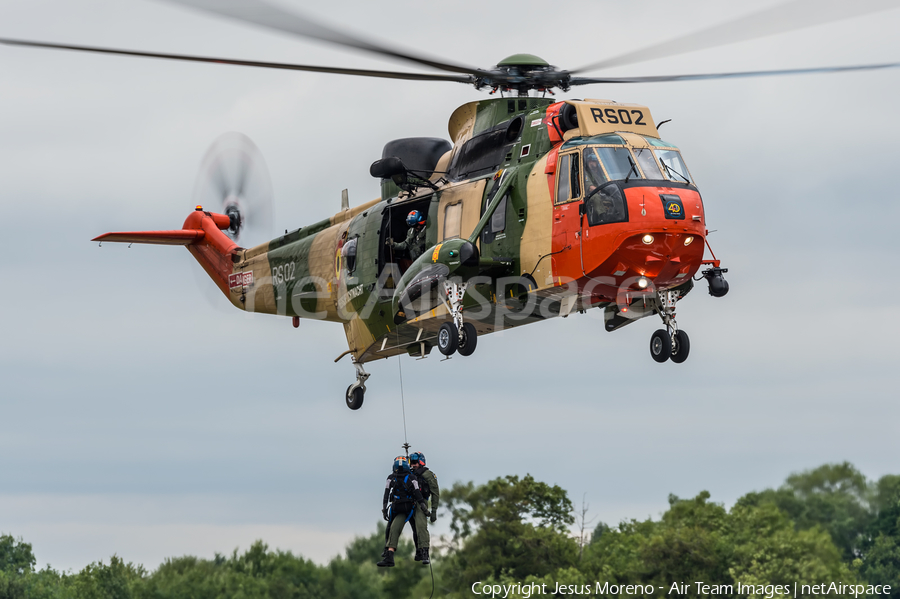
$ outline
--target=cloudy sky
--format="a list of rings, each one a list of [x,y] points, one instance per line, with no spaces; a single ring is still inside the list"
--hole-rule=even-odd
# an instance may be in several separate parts
[[[0,199],[6,292],[0,304],[0,530],[33,542],[39,563],[72,570],[113,554],[154,568],[167,556],[244,550],[255,538],[324,562],[354,536],[375,530],[383,480],[403,440],[397,359],[372,364],[365,407],[348,411],[342,396],[354,373],[348,361],[332,362],[347,347],[339,325],[247,315],[229,306],[182,248],[96,245],[88,240],[109,230],[178,228],[192,207],[193,184],[204,151],[221,132],[240,131],[252,137],[267,159],[275,191],[275,229],[294,228],[336,213],[345,187],[354,206],[379,195],[368,168],[388,139],[411,136],[444,136],[452,109],[481,95],[460,84],[401,82],[0,47]],[[402,360],[409,442],[426,453],[442,484],[528,472],[590,503],[590,515],[608,522],[659,515],[669,493],[689,497],[706,488],[726,506],[748,490],[778,485],[792,471],[848,459],[871,477],[900,472],[897,398],[900,289],[897,276],[898,164],[900,71],[589,88],[566,97],[602,97],[648,105],[667,139],[680,146],[705,199],[712,246],[729,270],[730,295],[712,299],[701,286],[679,305],[679,325],[691,334],[692,355],[685,365],[654,363],[647,342],[659,323],[649,318],[610,335],[591,313],[484,337],[473,358]],[[483,68],[515,52],[531,52],[567,69],[735,18],[747,9],[734,3],[570,1],[562,11],[537,2],[506,3],[336,0],[326,3],[282,2],[350,30]],[[402,66],[150,0],[0,0],[0,37],[287,62],[398,70]],[[900,61],[900,10],[890,10],[791,33],[607,71],[608,75],[649,75],[857,64]]]

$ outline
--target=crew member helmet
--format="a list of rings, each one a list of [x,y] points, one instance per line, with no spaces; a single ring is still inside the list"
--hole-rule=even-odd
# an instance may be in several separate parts
[[[393,473],[399,473],[401,472],[406,473],[410,472],[410,465],[408,459],[404,456],[399,456],[395,458],[393,465]]]
[[[425,217],[422,213],[417,210],[414,210],[409,213],[407,217],[406,222],[408,226],[413,226],[425,222]]]
[[[426,459],[424,453],[420,452],[415,452],[410,455],[410,462],[420,462],[424,465],[426,463]]]

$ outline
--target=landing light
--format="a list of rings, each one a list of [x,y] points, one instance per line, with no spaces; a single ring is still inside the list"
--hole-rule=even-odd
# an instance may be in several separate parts
[[[692,237],[694,236],[687,236],[684,241],[684,245],[687,246],[691,244],[694,238]]]
[[[638,286],[642,289],[644,289],[648,286],[649,282],[645,277],[641,277],[637,282]]]
[[[653,236],[649,234],[645,234],[642,238],[642,242],[647,245],[652,244],[654,240]]]

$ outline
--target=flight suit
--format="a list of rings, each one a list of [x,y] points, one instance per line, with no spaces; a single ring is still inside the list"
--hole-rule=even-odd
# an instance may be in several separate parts
[[[424,466],[420,466],[412,471],[420,482],[422,495],[427,503],[430,496],[430,512],[435,515],[438,508],[440,491],[436,477],[434,473]],[[413,517],[413,530],[417,548],[430,548],[430,534],[428,530],[428,519],[423,510],[415,510]]]
[[[423,511],[420,506],[424,505],[424,500],[416,476],[411,473],[391,473],[387,478],[383,500],[383,509],[387,511],[390,499],[390,506],[385,547],[397,548],[404,525],[413,518],[414,513]]]
[[[394,250],[403,251],[407,251],[411,260],[414,261],[425,251],[426,239],[426,227],[422,225],[420,226],[413,226],[408,229],[405,241],[401,242],[392,242],[392,246]]]

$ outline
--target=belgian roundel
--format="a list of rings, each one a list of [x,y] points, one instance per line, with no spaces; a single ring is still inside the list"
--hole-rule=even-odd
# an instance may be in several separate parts
[[[664,210],[666,219],[672,219],[683,220],[685,217],[685,213],[682,201],[680,196],[672,194],[661,194],[660,196]]]

